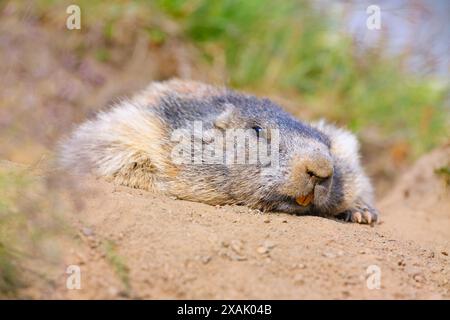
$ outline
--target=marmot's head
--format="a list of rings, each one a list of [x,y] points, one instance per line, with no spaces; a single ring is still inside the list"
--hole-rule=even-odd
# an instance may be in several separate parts
[[[207,103],[211,106],[202,109],[215,110],[214,116],[203,116],[204,129],[210,129],[203,138],[203,148],[221,139],[225,140],[224,165],[201,165],[200,169],[191,168],[198,173],[198,178],[207,183],[215,183],[214,188],[222,187],[236,202],[253,206],[265,210],[276,210],[295,213],[322,214],[336,214],[344,211],[353,200],[351,168],[346,168],[346,164],[339,162],[339,158],[332,154],[332,141],[327,133],[312,126],[300,122],[269,100],[233,93],[213,97]],[[250,158],[256,154],[258,161],[250,163]],[[226,135],[230,133],[236,137],[229,140]],[[261,155],[269,155],[262,162]],[[239,157],[244,158],[244,162],[238,162]],[[233,160],[230,161],[230,146]],[[269,145],[269,153],[265,148]],[[206,173],[208,177],[201,176]]]

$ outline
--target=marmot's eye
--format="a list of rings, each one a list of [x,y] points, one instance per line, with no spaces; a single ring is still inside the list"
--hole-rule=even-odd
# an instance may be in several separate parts
[[[257,137],[259,137],[261,132],[262,132],[263,129],[261,127],[257,126],[253,126],[252,129],[255,130],[255,131],[257,135]]]

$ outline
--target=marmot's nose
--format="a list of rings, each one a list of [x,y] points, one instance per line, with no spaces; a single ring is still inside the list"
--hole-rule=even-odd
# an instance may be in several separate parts
[[[326,179],[331,177],[333,174],[333,165],[331,157],[327,155],[322,155],[318,156],[315,156],[305,160],[305,165],[306,173],[314,179],[316,183],[318,183]]]
[[[298,181],[296,182],[306,183],[305,179],[314,185],[319,184],[327,180],[333,175],[333,161],[330,154],[327,152],[317,152],[317,150],[313,150],[316,152],[306,152],[301,155],[297,155],[293,157],[292,162],[292,177]]]

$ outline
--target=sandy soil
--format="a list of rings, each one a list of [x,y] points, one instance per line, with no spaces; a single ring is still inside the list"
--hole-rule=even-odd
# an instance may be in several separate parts
[[[167,198],[139,190],[116,186],[90,177],[71,184],[68,176],[59,177],[58,191],[65,200],[56,202],[54,207],[65,209],[68,228],[57,243],[61,248],[61,263],[49,266],[41,262],[45,280],[38,279],[22,292],[21,297],[44,298],[262,298],[286,299],[319,298],[450,298],[449,285],[450,199],[449,190],[434,172],[435,168],[447,164],[450,158],[450,147],[446,146],[424,157],[392,187],[391,180],[376,179],[376,184],[386,181],[377,191],[384,196],[379,202],[382,223],[373,227],[352,224],[316,217],[301,217],[278,213],[263,214],[244,207],[217,207]],[[148,50],[139,40],[133,45],[123,44],[116,48],[125,62],[114,66],[100,63],[88,55],[75,54],[81,35],[62,31],[57,28],[44,28],[31,16],[16,17],[13,12],[3,11],[0,21],[0,74],[0,158],[27,164],[45,162],[42,157],[69,128],[123,93],[130,93],[141,88],[150,81],[174,76],[207,75],[185,57],[190,48],[176,41]],[[68,265],[80,265],[82,290],[68,290],[65,285],[68,276],[65,272]],[[367,268],[373,265],[379,266],[381,273],[381,289],[369,290],[366,284]],[[386,171],[390,163],[381,158],[379,150],[389,149],[383,144],[370,159],[381,159],[374,169],[368,166],[370,174],[382,167],[386,176],[395,177],[399,167]],[[95,44],[102,31],[89,31],[89,43]]]
[[[407,299],[450,299],[449,268],[450,195],[442,180],[434,174],[434,169],[447,163],[450,158],[450,145],[435,151],[421,159],[396,185],[388,196],[380,202],[381,224],[371,227],[322,218],[273,213],[264,214],[244,207],[231,206],[219,207],[167,198],[144,191],[114,185],[102,180],[92,178],[82,179],[70,193],[72,199],[83,200],[78,212],[71,216],[71,223],[75,228],[77,241],[65,243],[65,265],[78,264],[82,272],[82,290],[66,290],[65,285],[66,274],[61,273],[54,282],[56,287],[36,295],[48,298],[129,298],[158,299],[164,298],[225,299],[319,299],[364,299],[368,298]],[[367,267],[377,265],[381,271],[381,288],[369,290],[367,286]],[[105,249],[105,243],[114,244],[114,249]]]

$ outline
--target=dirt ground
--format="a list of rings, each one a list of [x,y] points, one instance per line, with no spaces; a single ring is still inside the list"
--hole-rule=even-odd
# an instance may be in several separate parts
[[[392,182],[400,169],[385,160],[373,169],[369,158],[369,172],[373,176],[380,172],[389,179],[376,179],[377,194],[382,196],[378,202],[381,215],[381,223],[373,227],[321,218],[274,213],[263,214],[245,207],[217,207],[173,199],[143,191],[119,186],[92,177],[78,178],[74,181],[65,176],[52,177],[63,200],[55,203],[55,207],[71,207],[66,211],[67,229],[59,242],[61,263],[43,268],[43,276],[21,291],[21,297],[37,298],[106,299],[126,298],[147,299],[181,298],[192,299],[367,299],[449,299],[450,192],[444,181],[433,170],[449,163],[450,149],[448,144],[423,157],[396,182]],[[97,62],[87,55],[81,57],[74,54],[78,36],[44,28],[31,18],[18,20],[10,13],[4,11],[0,21],[0,151],[0,158],[27,164],[46,163],[56,141],[69,130],[73,123],[81,121],[116,97],[143,87],[149,81],[175,75],[189,77],[200,67],[190,63],[190,50],[181,43],[170,43],[150,51],[138,39],[128,52],[122,52],[128,62],[119,68]],[[69,264],[81,267],[81,290],[68,290],[66,268]],[[367,270],[374,266],[381,270],[381,288],[372,290],[367,287]],[[94,29],[90,34],[92,44],[97,41]]]
[[[389,195],[380,201],[381,223],[371,227],[317,217],[297,216],[279,213],[265,213],[238,206],[215,207],[204,204],[172,199],[144,191],[114,185],[108,182],[90,177],[78,180],[68,192],[63,191],[68,202],[75,200],[79,210],[69,216],[73,234],[69,241],[61,242],[64,263],[49,278],[54,277],[52,286],[29,289],[27,295],[38,298],[105,299],[127,298],[140,299],[371,299],[450,299],[449,266],[450,195],[444,181],[434,174],[434,169],[448,162],[450,158],[450,145],[423,157],[408,173],[400,179]],[[78,265],[81,269],[81,290],[69,290],[65,287],[67,276],[64,272],[67,265]],[[379,266],[381,273],[381,288],[369,290],[367,283],[369,266]]]

